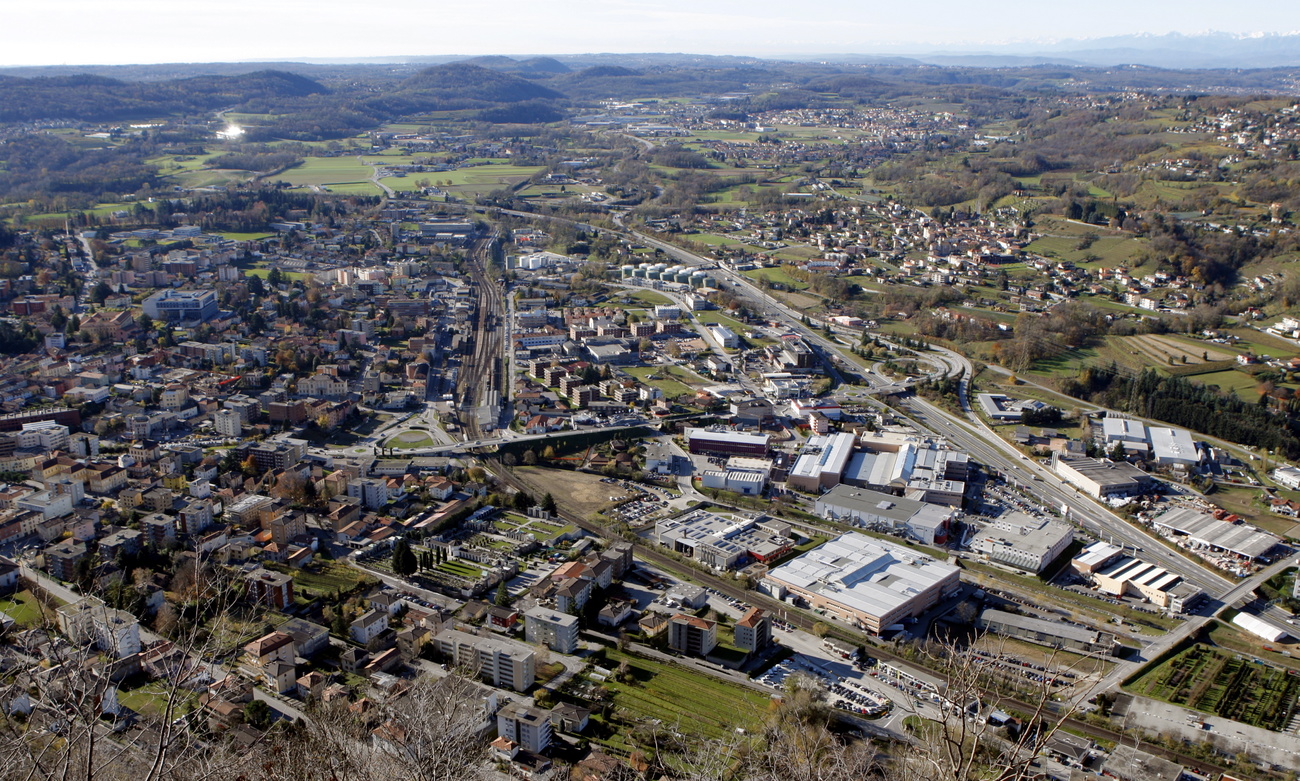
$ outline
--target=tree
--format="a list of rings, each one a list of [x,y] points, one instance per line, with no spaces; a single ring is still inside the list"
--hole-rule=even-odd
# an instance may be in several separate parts
[[[392,567],[395,573],[404,578],[408,578],[416,572],[418,565],[414,554],[409,543],[404,539],[400,539],[393,548]]]
[[[113,293],[112,289],[105,281],[101,280],[92,288],[87,298],[91,303],[98,304],[103,304],[107,297]]]
[[[494,604],[499,607],[508,607],[512,600],[506,583],[503,579],[499,584],[494,599]]]
[[[547,492],[545,495],[540,505],[541,509],[552,514],[556,513],[557,509],[555,500],[551,493]]]

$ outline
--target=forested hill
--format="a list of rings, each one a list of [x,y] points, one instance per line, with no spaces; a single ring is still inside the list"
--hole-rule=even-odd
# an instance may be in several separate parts
[[[110,121],[140,119],[195,112],[204,112],[261,98],[278,100],[327,93],[328,89],[312,79],[282,71],[269,70],[232,76],[204,76],[161,82],[131,82],[90,75],[25,78],[0,76],[0,122],[19,122],[51,120]]]

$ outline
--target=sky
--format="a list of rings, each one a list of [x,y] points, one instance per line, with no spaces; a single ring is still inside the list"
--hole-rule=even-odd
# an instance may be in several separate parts
[[[0,0],[0,65],[112,64],[500,54],[571,54],[605,52],[673,52],[759,56],[931,52],[1001,44],[1145,33],[1222,31],[1241,34],[1300,31],[1300,4],[1290,0],[1233,0],[1229,15],[1222,0],[1096,0],[1086,3],[1062,3],[1051,0],[1002,0],[982,3],[969,0],[662,0],[479,0],[31,0]]]

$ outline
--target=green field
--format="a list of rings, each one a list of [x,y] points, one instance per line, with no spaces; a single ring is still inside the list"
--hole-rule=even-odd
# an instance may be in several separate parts
[[[301,595],[305,592],[309,592],[313,595],[333,596],[336,592],[347,592],[359,586],[377,582],[373,577],[360,570],[338,561],[318,561],[297,570],[285,568],[275,568],[294,577],[295,591]]]
[[[476,580],[483,574],[483,570],[473,563],[458,559],[441,562],[437,565],[435,569],[445,572],[470,580]]]
[[[421,432],[407,431],[388,439],[384,444],[385,447],[404,449],[427,447],[434,445],[433,439],[427,434]]]
[[[771,698],[763,693],[746,689],[676,666],[608,649],[604,666],[613,670],[625,660],[636,683],[626,684],[611,679],[601,684],[612,692],[616,720],[636,725],[643,725],[657,719],[662,728],[691,737],[717,739],[734,733],[737,728],[751,730],[759,724]]]
[[[742,275],[754,280],[765,279],[770,282],[782,285],[789,289],[796,290],[803,290],[809,288],[808,284],[795,279],[779,267],[755,269],[742,272]]]
[[[0,601],[0,610],[14,620],[21,627],[28,628],[37,626],[42,623],[42,614],[41,605],[30,591],[24,590],[17,593]]]
[[[677,374],[671,370],[683,371],[673,366],[656,366],[652,367],[635,367],[622,370],[644,383],[657,388],[668,398],[672,398],[685,394],[694,394],[693,388],[674,378]],[[652,376],[659,379],[647,379]]]
[[[344,157],[313,157],[305,159],[301,164],[276,175],[272,179],[300,186],[318,186],[345,183],[368,183],[373,173],[373,169],[353,156]]]
[[[1224,649],[1197,643],[1165,661],[1146,670],[1126,688],[1133,693],[1272,730],[1282,729],[1288,724],[1300,693],[1300,676],[1294,670],[1265,664]]]

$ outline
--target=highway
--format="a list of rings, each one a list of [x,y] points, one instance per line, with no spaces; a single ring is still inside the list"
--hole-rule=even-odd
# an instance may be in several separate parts
[[[936,373],[961,377],[959,397],[966,419],[959,418],[918,397],[905,397],[905,410],[922,428],[943,437],[981,463],[1002,473],[1007,479],[1058,508],[1069,507],[1071,519],[1095,536],[1134,548],[1143,558],[1178,574],[1224,605],[1241,600],[1259,576],[1237,583],[1169,547],[1148,532],[1133,525],[1060,479],[1054,472],[1029,458],[992,431],[975,413],[969,402],[969,384],[973,376],[973,366],[963,355],[937,346],[917,356],[936,364]],[[835,359],[850,367],[857,365],[837,343],[803,324],[803,315],[765,292],[746,277],[711,260],[638,231],[625,229],[614,233],[661,251],[680,263],[707,267],[734,293],[748,300],[754,310],[802,335],[806,341],[820,349],[831,364]],[[1274,608],[1264,611],[1263,618],[1284,631],[1291,631],[1284,612]],[[877,388],[894,384],[876,372],[863,372],[867,382]],[[526,212],[509,212],[519,216],[538,217]]]

